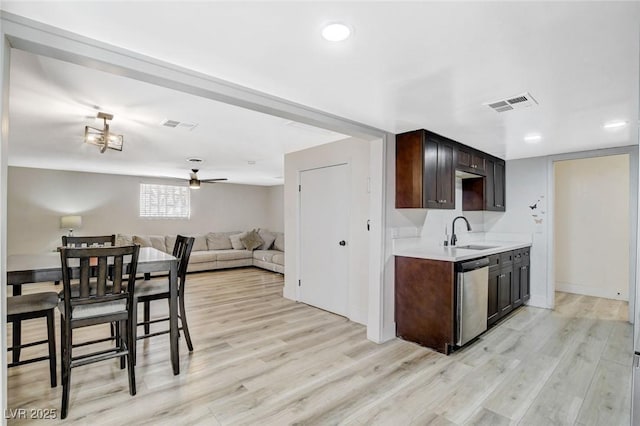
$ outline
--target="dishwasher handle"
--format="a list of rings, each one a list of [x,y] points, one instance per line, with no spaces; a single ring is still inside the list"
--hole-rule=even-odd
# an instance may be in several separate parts
[[[458,272],[466,272],[474,270],[489,266],[489,259],[486,257],[483,258],[475,259],[469,261],[461,262],[457,263],[457,268],[456,268]]]

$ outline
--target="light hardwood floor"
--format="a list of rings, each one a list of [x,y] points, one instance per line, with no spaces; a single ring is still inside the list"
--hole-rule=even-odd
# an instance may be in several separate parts
[[[360,425],[449,424],[500,425],[629,425],[632,330],[626,319],[626,303],[558,292],[556,311],[524,307],[480,338],[478,342],[448,357],[398,339],[379,345],[366,340],[365,328],[338,316],[282,298],[283,276],[254,268],[245,268],[188,275],[187,306],[195,351],[190,355],[181,339],[181,375],[172,376],[167,335],[138,342],[137,396],[129,396],[126,372],[119,370],[116,360],[73,369],[68,423],[177,425],[182,424],[224,425],[341,424]],[[46,361],[8,370],[8,408],[60,409],[61,387],[50,389]],[[46,326],[39,320],[23,325],[25,338],[44,338]],[[9,420],[9,424],[50,423],[32,420]],[[53,284],[31,285],[29,291],[53,288]],[[154,312],[166,310],[163,302],[156,302]],[[107,327],[94,329],[92,333],[108,333]]]

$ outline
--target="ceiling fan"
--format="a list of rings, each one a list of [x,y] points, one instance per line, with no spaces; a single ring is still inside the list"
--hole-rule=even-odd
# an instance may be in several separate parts
[[[201,180],[197,178],[197,173],[200,169],[191,169],[192,171],[190,175],[189,183],[189,187],[192,189],[199,189],[201,183],[215,183],[220,181],[224,181],[228,180],[227,178],[223,178],[205,179]]]

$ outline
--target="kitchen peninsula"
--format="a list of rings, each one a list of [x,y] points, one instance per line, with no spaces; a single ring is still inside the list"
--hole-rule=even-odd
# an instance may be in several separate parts
[[[480,320],[487,322],[485,329],[491,326],[527,301],[530,295],[529,279],[530,251],[531,242],[484,241],[445,247],[433,241],[419,238],[395,239],[393,252],[395,259],[395,315],[397,336],[447,354],[456,349],[461,341],[461,326],[465,319],[463,306],[475,303],[470,298],[483,305],[481,312],[487,315]],[[476,294],[466,291],[467,300],[462,286],[464,277],[462,266],[476,260],[482,260],[485,267],[483,279],[487,294]],[[471,290],[478,291],[474,284]]]

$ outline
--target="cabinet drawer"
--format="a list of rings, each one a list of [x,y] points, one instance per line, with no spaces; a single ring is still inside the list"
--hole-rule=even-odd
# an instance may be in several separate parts
[[[518,263],[522,262],[523,254],[521,249],[519,249],[513,251],[513,261],[514,263]]]
[[[500,254],[496,254],[488,256],[489,262],[489,266],[491,269],[499,267],[501,263],[500,260]]]
[[[507,265],[512,263],[514,259],[514,251],[509,251],[500,254],[500,264],[503,266]]]

